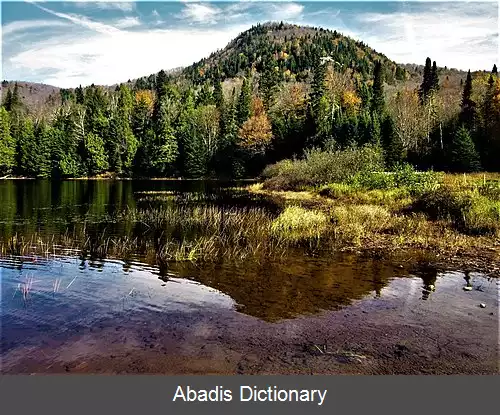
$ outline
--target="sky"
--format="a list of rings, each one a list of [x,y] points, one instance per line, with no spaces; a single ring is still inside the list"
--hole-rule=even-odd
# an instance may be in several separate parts
[[[2,79],[38,82],[65,88],[95,84],[110,85],[169,69],[189,65],[224,47],[236,36],[258,22],[277,21],[328,28],[362,41],[397,62],[424,64],[427,56],[436,61],[439,66],[468,70],[491,70],[500,55],[498,36],[499,28],[499,8],[496,0],[482,2],[452,1],[387,2],[379,1],[308,1],[304,2],[288,1],[267,2],[246,0],[238,2],[222,1],[217,2],[185,0],[125,3],[116,1],[88,2],[79,1],[63,2],[15,2],[2,0],[1,8]]]

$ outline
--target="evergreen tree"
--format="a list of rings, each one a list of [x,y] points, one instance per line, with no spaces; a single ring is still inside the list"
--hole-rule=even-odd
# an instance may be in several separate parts
[[[213,93],[210,84],[206,81],[202,86],[198,92],[197,97],[196,105],[199,106],[210,105],[215,103]]]
[[[166,106],[165,97],[160,104],[160,112],[157,129],[154,153],[151,163],[161,175],[169,174],[172,172],[174,164],[178,155],[178,148],[177,139],[174,134],[174,129],[169,118]]]
[[[37,161],[36,176],[46,178],[51,176],[52,172],[52,161],[51,144],[54,139],[52,128],[48,126],[43,122],[36,126],[35,133],[37,156]]]
[[[77,104],[83,105],[84,103],[84,94],[82,86],[81,85],[75,89],[75,99]]]
[[[33,122],[28,118],[24,119],[20,124],[19,136],[17,138],[17,155],[18,159],[17,164],[20,173],[32,177],[37,175],[38,163],[38,156]]]
[[[214,83],[214,90],[213,95],[215,104],[217,108],[222,108],[224,104],[224,98],[223,93],[222,84],[219,79],[219,77],[218,76],[216,80]]]
[[[10,117],[8,111],[4,107],[0,107],[0,174],[4,175],[5,174],[11,173],[15,165],[16,144],[15,139],[11,136],[10,129]]]
[[[492,69],[492,74],[494,75],[498,75],[497,67],[495,63]]]
[[[268,56],[265,62],[261,76],[259,84],[259,88],[265,108],[269,108],[272,104],[273,95],[280,81],[280,76],[279,71],[277,67],[277,62],[271,57],[273,56]]]
[[[471,74],[469,69],[467,76],[464,86],[462,96],[461,107],[460,120],[463,125],[470,131],[475,131],[476,107],[476,103],[472,99],[472,79]]]
[[[237,103],[236,110],[236,114],[237,124],[240,128],[246,120],[250,117],[251,103],[251,93],[250,84],[247,78],[244,78],[239,97]]]
[[[85,136],[84,141],[84,145],[86,153],[85,161],[86,161],[87,170],[89,175],[94,175],[102,173],[106,171],[109,167],[107,156],[105,152],[104,141],[101,137],[91,132]]]
[[[383,120],[381,127],[382,142],[385,156],[385,161],[387,168],[392,169],[403,162],[405,157],[405,152],[401,141],[395,129],[394,122],[390,116],[386,115]]]
[[[480,160],[473,141],[469,132],[463,125],[456,132],[450,145],[449,152],[450,167],[455,171],[466,172],[475,172],[480,170],[481,168]]]
[[[419,90],[419,96],[421,104],[423,104],[427,101],[429,94],[432,89],[433,83],[433,76],[431,64],[431,58],[427,57],[424,69],[423,80]],[[437,69],[436,74],[437,76]]]
[[[430,91],[435,92],[439,91],[439,80],[438,71],[436,63],[434,60],[431,71],[430,84]]]
[[[384,79],[383,81],[382,65],[380,61],[375,62],[374,77],[372,89],[372,93],[371,110],[372,114],[376,114],[381,115],[384,111],[385,106],[383,85]]]

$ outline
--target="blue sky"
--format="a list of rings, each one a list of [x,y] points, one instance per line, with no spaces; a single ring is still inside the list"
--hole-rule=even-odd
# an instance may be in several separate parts
[[[438,65],[466,69],[490,69],[499,57],[498,26],[499,20],[498,3],[494,0],[480,3],[460,1],[436,2],[429,1],[411,2],[350,1],[338,2],[316,1],[299,2],[289,1],[268,2],[258,1],[223,2],[195,1],[189,1],[124,3],[115,1],[92,3],[79,1],[67,2],[2,2],[2,79],[41,82],[62,87],[72,87],[91,84],[112,84],[167,69],[188,65],[225,46],[231,39],[257,22],[275,20],[334,29],[364,42],[399,63],[424,63],[427,56],[437,61]]]

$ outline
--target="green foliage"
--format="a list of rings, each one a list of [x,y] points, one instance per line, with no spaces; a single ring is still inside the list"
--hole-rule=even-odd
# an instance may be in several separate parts
[[[382,123],[381,128],[382,141],[384,149],[385,160],[386,166],[390,169],[394,169],[397,165],[402,163],[405,157],[405,153],[404,148],[399,136],[396,131],[394,124],[394,122],[390,116],[386,115]]]
[[[265,179],[264,187],[269,189],[284,190],[297,190],[310,186],[317,186],[329,183],[350,181],[357,173],[364,171],[375,171],[383,169],[383,156],[380,150],[374,146],[369,145],[361,147],[351,147],[344,150],[329,150],[323,151],[315,149],[307,151],[303,160],[284,160],[266,168],[262,174]]]
[[[384,83],[382,68],[382,64],[378,60],[375,64],[373,85],[372,89],[372,93],[371,110],[373,114],[381,115],[384,111],[385,104],[383,83]]]
[[[478,235],[485,234],[500,234],[500,202],[491,200],[477,192],[468,192],[462,193],[454,191],[448,187],[443,187],[424,193],[416,199],[411,208],[412,211],[425,213],[430,219],[437,220],[450,220],[460,230],[465,233]]]
[[[460,121],[469,131],[473,131],[475,129],[476,115],[477,117],[476,108],[476,102],[472,98],[472,77],[469,69],[467,76],[464,86],[463,91],[461,104]]]
[[[5,174],[11,173],[15,165],[16,146],[15,139],[11,136],[10,129],[10,117],[8,112],[4,107],[0,107],[0,174],[4,175]]]
[[[87,168],[89,175],[96,175],[105,172],[109,167],[108,160],[105,152],[104,143],[103,139],[99,136],[92,133],[88,133],[84,139],[84,146],[86,154],[86,162]]]
[[[356,174],[350,183],[356,188],[371,190],[388,190],[392,189],[403,188],[407,190],[410,195],[417,195],[432,190],[437,189],[442,181],[442,175],[431,171],[421,172],[416,171],[410,164],[398,165],[393,172],[377,172],[367,171]]]
[[[236,111],[236,118],[238,127],[241,127],[246,120],[250,117],[251,103],[251,93],[250,84],[247,78],[244,78],[239,97],[237,102]]]
[[[480,160],[473,141],[469,133],[465,127],[460,127],[455,134],[449,148],[450,167],[455,171],[473,172],[481,170]]]

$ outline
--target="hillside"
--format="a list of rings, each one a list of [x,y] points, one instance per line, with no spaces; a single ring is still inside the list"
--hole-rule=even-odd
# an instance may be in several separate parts
[[[424,66],[413,64],[398,64],[361,42],[356,41],[337,32],[315,27],[300,26],[283,23],[267,23],[257,25],[242,33],[229,43],[224,49],[216,51],[209,56],[187,67],[164,70],[167,76],[174,79],[186,79],[196,84],[200,84],[206,81],[222,80],[244,76],[248,70],[258,77],[267,67],[277,68],[284,81],[307,81],[315,64],[314,56],[323,56],[332,61],[341,72],[349,68],[358,79],[365,81],[372,78],[375,61],[380,60],[383,68],[385,82],[392,85],[397,81],[407,81],[413,87],[421,81]],[[35,114],[44,109],[57,107],[61,102],[61,95],[67,91],[71,93],[73,89],[65,90],[55,86],[29,82],[17,81],[20,95],[29,112]],[[126,84],[137,89],[154,89],[157,74],[151,74],[140,78],[128,80]],[[457,85],[465,78],[466,72],[452,69],[440,68],[440,75],[443,81],[447,76],[452,79],[452,84]],[[14,87],[15,81],[2,81],[1,93]],[[114,84],[106,87],[114,90],[118,84]]]
[[[48,107],[55,107],[60,104],[61,100],[60,93],[60,88],[55,86],[40,83],[17,81],[5,81],[1,82],[0,93],[3,101],[4,93],[5,95],[8,89],[12,90],[17,82],[17,85],[20,98],[27,108],[29,113],[36,114],[44,110]]]

